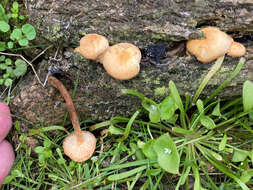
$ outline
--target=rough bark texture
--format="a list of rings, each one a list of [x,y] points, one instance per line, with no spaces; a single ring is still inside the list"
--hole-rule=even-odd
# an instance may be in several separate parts
[[[130,116],[140,105],[138,99],[132,96],[121,95],[121,89],[128,88],[138,90],[147,96],[159,101],[169,94],[168,83],[171,79],[175,82],[181,94],[188,92],[193,94],[201,81],[207,73],[212,64],[199,64],[194,57],[189,57],[185,53],[162,61],[171,64],[159,65],[150,64],[148,59],[147,64],[142,64],[140,73],[136,78],[126,81],[117,81],[106,74],[101,64],[86,60],[76,53],[72,53],[71,48],[77,47],[81,35],[94,32],[107,36],[111,44],[125,41],[133,43],[138,46],[144,51],[149,44],[165,44],[168,51],[173,49],[175,45],[188,39],[201,37],[202,33],[198,31],[197,27],[211,25],[216,26],[238,38],[247,48],[246,62],[241,72],[219,96],[228,97],[240,95],[243,82],[248,79],[253,81],[253,59],[252,55],[253,45],[252,39],[253,27],[253,2],[249,0],[220,0],[216,1],[210,0],[162,0],[158,1],[144,0],[106,0],[102,1],[76,0],[72,1],[66,0],[25,0],[26,5],[32,23],[36,26],[38,33],[38,41],[54,43],[63,47],[59,54],[63,56],[61,63],[67,69],[64,76],[59,77],[72,93],[77,77],[77,73],[81,73],[74,100],[79,115],[86,119],[101,120],[108,119],[112,116],[119,115]],[[64,102],[57,90],[47,85],[45,89],[37,82],[33,74],[28,74],[17,89],[12,105],[14,113],[36,123],[42,121],[46,124],[53,124],[61,122],[66,110]],[[223,66],[217,74],[213,77],[202,95],[207,95],[224,80],[230,74],[239,60],[226,56]],[[45,59],[40,63],[38,68],[41,78],[45,78],[46,72],[51,62]]]

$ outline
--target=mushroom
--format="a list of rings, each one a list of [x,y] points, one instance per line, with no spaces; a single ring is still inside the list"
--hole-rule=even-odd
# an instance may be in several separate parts
[[[88,34],[81,38],[80,42],[80,46],[73,51],[81,53],[85,58],[93,60],[99,61],[99,56],[109,47],[109,43],[107,39],[104,36],[96,34],[92,33],[94,34]]]
[[[0,189],[2,185],[2,183],[5,178],[9,173],[13,164],[15,157],[13,149],[11,145],[8,141],[4,140],[0,143],[0,176]]]
[[[140,67],[141,53],[139,49],[139,48],[132,44],[128,43],[120,43],[112,46],[107,49],[100,61],[101,61],[104,67],[108,74],[117,79],[122,80],[126,80],[130,79],[134,77],[139,73]]]
[[[58,89],[65,100],[66,104],[72,123],[75,132],[69,135],[64,139],[63,144],[64,153],[73,160],[77,162],[82,162],[87,160],[91,157],[95,150],[96,144],[96,139],[94,135],[91,132],[87,131],[82,131],[80,127],[79,119],[76,113],[76,112],[72,99],[70,95],[64,86],[59,80],[52,76],[48,77],[48,82],[53,86]]]
[[[6,137],[12,126],[12,120],[10,110],[8,106],[4,103],[1,103],[0,101],[0,142]]]
[[[188,53],[195,55],[198,60],[203,63],[211,62],[219,57],[223,56],[227,53],[233,57],[238,57],[238,55],[241,56],[245,54],[245,48],[244,46],[236,42],[234,42],[232,38],[224,32],[220,31],[218,28],[214,27],[205,27],[200,30],[204,32],[205,38],[206,39],[200,39],[188,40],[186,45]],[[237,53],[233,50],[239,51],[237,50],[241,48],[244,49],[244,50],[240,50],[241,54],[235,54]]]
[[[239,57],[245,55],[246,51],[246,48],[240,43],[236,42],[232,42],[232,44],[227,54],[228,55],[229,55],[233,57]]]

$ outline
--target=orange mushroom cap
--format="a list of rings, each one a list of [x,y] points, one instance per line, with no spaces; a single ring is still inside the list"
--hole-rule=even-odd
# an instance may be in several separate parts
[[[246,48],[240,43],[236,42],[232,42],[232,44],[227,54],[233,57],[239,57],[245,55],[246,51]]]
[[[68,136],[64,139],[63,144],[64,153],[73,160],[77,162],[82,162],[88,160],[93,154],[95,150],[96,146],[96,139],[94,135],[91,132],[87,131],[82,131],[83,138],[83,142],[81,143],[78,142],[78,136],[73,133]]]
[[[80,46],[73,51],[81,53],[85,58],[93,60],[97,60],[99,56],[100,55],[109,47],[109,43],[107,39],[104,36],[96,34],[88,34],[81,38],[80,42]]]
[[[112,46],[107,49],[102,58],[101,61],[104,67],[108,74],[117,79],[122,80],[126,80],[130,79],[134,77],[139,73],[140,67],[141,53],[139,49],[139,48],[132,44],[128,43],[120,43]]]
[[[224,32],[220,31],[218,28],[214,27],[205,27],[207,28],[202,28],[201,31],[203,31],[205,36],[205,39],[199,39],[189,40],[186,45],[187,49],[188,52],[196,56],[197,59],[203,63],[211,62],[212,61],[224,55],[228,52],[233,41],[233,39],[228,35]]]

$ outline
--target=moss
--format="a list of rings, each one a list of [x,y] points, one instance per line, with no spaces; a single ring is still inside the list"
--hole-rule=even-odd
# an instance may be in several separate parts
[[[168,87],[162,86],[163,87],[159,87],[154,90],[155,97],[156,96],[160,96],[164,97],[169,91]]]
[[[155,78],[157,79],[153,81],[153,83],[159,85],[160,83],[160,78]]]

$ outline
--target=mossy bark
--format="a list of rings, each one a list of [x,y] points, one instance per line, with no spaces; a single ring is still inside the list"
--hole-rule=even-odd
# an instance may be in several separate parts
[[[170,57],[166,60],[164,65],[152,64],[147,60],[145,64],[141,64],[141,73],[133,79],[125,81],[116,80],[107,75],[101,64],[86,60],[76,53],[72,53],[73,48],[78,46],[79,39],[83,34],[95,32],[107,36],[111,44],[125,41],[133,43],[143,50],[150,44],[165,44],[168,51],[172,50],[173,46],[178,43],[184,43],[186,39],[202,37],[202,33],[196,28],[207,25],[214,25],[229,33],[243,43],[247,47],[246,62],[240,74],[218,95],[223,98],[230,98],[241,94],[242,85],[245,80],[253,80],[253,44],[252,40],[253,26],[253,3],[249,0],[221,0],[217,1],[209,0],[160,0],[156,1],[146,0],[108,0],[100,1],[76,0],[72,1],[66,0],[34,0],[25,0],[26,6],[28,10],[31,22],[36,26],[38,33],[37,41],[41,43],[53,43],[61,47],[59,54],[63,57],[60,62],[67,68],[65,74],[59,77],[72,94],[76,83],[77,84],[74,99],[78,114],[84,119],[104,120],[117,115],[130,116],[140,105],[140,100],[134,96],[122,95],[121,90],[125,88],[134,89],[159,102],[169,94],[168,83],[172,79],[183,96],[187,92],[193,95],[201,81],[208,72],[213,63],[203,65],[197,62],[195,58],[182,53],[176,57]],[[58,91],[49,85],[44,88],[38,83],[34,75],[30,72],[18,86],[12,104],[13,113],[36,123],[42,122],[46,125],[60,123],[66,112],[65,104]],[[207,88],[203,91],[203,96],[207,96],[228,77],[237,64],[239,59],[226,56],[220,71],[209,81]],[[51,62],[45,59],[38,65],[39,76],[44,79]],[[68,54],[66,58],[63,53]],[[76,82],[79,75],[78,84]]]

